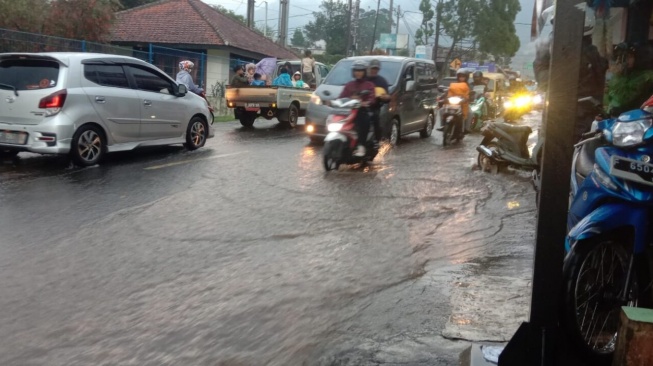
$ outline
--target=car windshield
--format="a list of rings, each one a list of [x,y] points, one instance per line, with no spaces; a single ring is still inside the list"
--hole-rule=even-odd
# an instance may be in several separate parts
[[[7,60],[0,62],[0,83],[14,87],[18,90],[33,90],[51,88],[56,86],[58,82],[59,72],[59,65],[56,61],[40,60],[22,60]]]
[[[354,79],[353,78],[351,68],[353,60],[341,60],[329,73],[323,84],[341,86]],[[378,74],[383,77],[390,85],[394,85],[397,79],[398,74],[401,69],[401,63],[396,61],[381,61],[381,68]]]

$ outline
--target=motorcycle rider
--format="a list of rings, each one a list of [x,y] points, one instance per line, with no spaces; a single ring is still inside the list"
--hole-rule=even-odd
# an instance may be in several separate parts
[[[468,83],[468,72],[462,69],[459,69],[456,74],[457,82],[450,84],[448,91],[447,98],[457,96],[465,99],[461,102],[461,106],[463,117],[463,123],[467,120],[468,113],[470,108],[469,101],[470,89]],[[441,132],[444,128],[444,122],[441,118],[441,126],[437,129]],[[464,126],[455,126],[458,130],[459,134]]]
[[[375,95],[374,91],[375,85],[366,79],[368,66],[366,62],[362,60],[355,60],[352,64],[352,72],[354,79],[346,84],[339,98],[356,98],[361,100],[361,107],[358,112],[356,117],[355,124],[357,129],[358,141],[358,145],[353,155],[357,157],[364,157],[366,152],[365,145],[369,131],[370,123],[370,107],[375,103]],[[360,95],[364,91],[368,91],[367,95]]]
[[[483,95],[488,92],[488,87],[487,83],[484,79],[483,71],[478,70],[473,73],[473,78],[471,88],[473,90],[478,86],[483,86]],[[490,101],[486,98],[483,104],[482,109],[481,116],[487,118],[487,112]],[[470,123],[466,126],[467,130],[471,125],[471,115],[470,117]],[[479,95],[475,95],[475,98],[479,98]]]
[[[599,101],[603,101],[604,86],[606,73],[608,69],[608,62],[599,53],[597,47],[592,44],[592,36],[594,29],[595,20],[592,14],[586,11],[584,26],[584,30],[581,47],[581,61],[578,88],[578,99],[588,97],[592,97]],[[551,46],[553,35],[551,34],[546,41],[536,44],[536,58],[534,62],[534,69],[537,82],[540,87],[548,89],[548,84],[551,50]],[[587,132],[590,128],[596,114],[596,108],[587,103],[582,103],[577,106],[577,112],[575,122],[574,137],[574,141],[578,141],[583,133]],[[554,11],[548,11],[555,6],[545,10],[545,12],[554,13]],[[551,17],[551,25],[555,22]]]
[[[186,86],[188,90],[196,94],[201,95],[204,91],[203,89],[195,85],[191,74],[194,63],[188,60],[184,60],[179,63],[179,70],[180,70],[176,76],[176,81],[178,84],[182,84]]]
[[[377,88],[381,88],[387,93],[377,97],[375,102],[371,108],[371,119],[374,130],[375,139],[378,144],[382,137],[382,132],[380,124],[380,111],[382,104],[388,102],[391,97],[388,93],[389,85],[385,78],[379,75],[381,64],[378,59],[372,59],[369,63],[369,73],[367,80],[373,83]]]

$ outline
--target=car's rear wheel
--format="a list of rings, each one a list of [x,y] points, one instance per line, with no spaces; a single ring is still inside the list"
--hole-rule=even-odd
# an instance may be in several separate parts
[[[106,138],[104,137],[104,133],[98,125],[86,124],[79,128],[75,133],[72,140],[72,144],[70,154],[74,163],[80,166],[92,166],[100,163],[106,153]]]
[[[399,143],[400,137],[400,130],[399,121],[397,118],[393,118],[391,122],[389,134],[388,139],[390,145],[395,146]]]
[[[192,151],[204,146],[208,135],[208,127],[205,121],[199,117],[193,117],[189,123],[187,128],[186,137],[186,144],[184,145],[187,149]]]
[[[297,125],[298,120],[299,116],[299,110],[295,104],[291,104],[288,110],[288,120],[284,121],[280,121],[282,122],[287,126],[291,128],[295,128]]]

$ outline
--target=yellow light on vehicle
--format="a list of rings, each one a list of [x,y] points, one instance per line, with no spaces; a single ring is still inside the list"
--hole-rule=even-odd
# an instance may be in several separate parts
[[[228,106],[229,108],[233,108],[234,107],[234,103],[232,102],[228,102]]]
[[[531,102],[531,97],[529,96],[520,96],[515,99],[515,106],[520,107],[524,107],[530,104]]]
[[[272,108],[276,108],[277,104],[276,106],[276,103],[272,103],[271,106]]]
[[[306,128],[306,132],[308,133],[312,133],[316,130],[315,129],[313,125],[308,125]]]

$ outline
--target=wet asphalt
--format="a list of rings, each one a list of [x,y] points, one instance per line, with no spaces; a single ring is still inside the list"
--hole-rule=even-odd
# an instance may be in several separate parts
[[[309,144],[301,126],[291,131],[268,121],[257,121],[253,130],[242,129],[237,122],[216,124],[216,137],[198,151],[188,152],[178,145],[110,155],[103,165],[87,168],[72,167],[66,158],[24,154],[18,162],[2,162],[0,175],[0,365],[458,365],[458,354],[472,341],[505,342],[528,312],[535,214],[535,199],[528,172],[508,171],[495,175],[474,169],[480,135],[469,135],[462,143],[443,149],[439,133],[425,140],[417,134],[406,136],[395,149],[385,148],[370,167],[341,167],[340,171],[325,173],[321,161],[321,146]],[[537,113],[526,118],[535,121]]]

